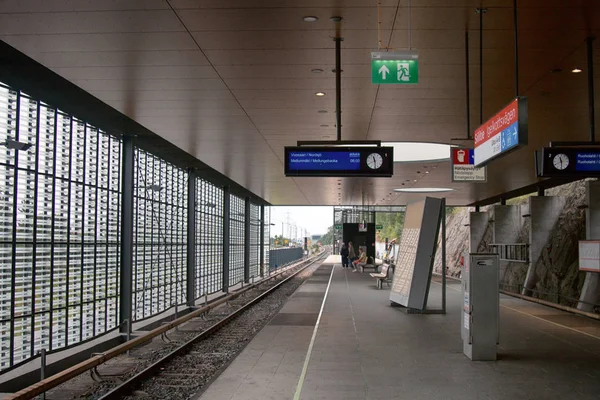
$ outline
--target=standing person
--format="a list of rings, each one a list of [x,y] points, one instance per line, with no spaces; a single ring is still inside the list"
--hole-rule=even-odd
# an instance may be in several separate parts
[[[340,251],[341,259],[343,268],[348,268],[349,266],[349,262],[348,257],[349,253],[348,249],[344,243],[343,243]]]
[[[356,259],[356,255],[352,242],[349,242],[348,245],[348,258],[350,262],[352,262]]]

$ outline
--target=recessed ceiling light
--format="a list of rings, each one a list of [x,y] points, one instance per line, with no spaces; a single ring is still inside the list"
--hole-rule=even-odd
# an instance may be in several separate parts
[[[323,92],[316,92],[315,95],[319,97],[320,97],[327,95]]]
[[[419,142],[382,142],[380,145],[394,147],[394,162],[420,162],[443,161],[450,161],[450,148],[455,146],[441,143]]]
[[[301,19],[305,22],[314,22],[318,21],[318,17],[314,16],[305,16]]]
[[[582,72],[582,70],[578,68],[575,68],[570,72],[574,73],[578,73]]]
[[[320,68],[314,68],[310,70],[312,71],[310,72],[315,73],[322,73],[324,70]]]
[[[425,171],[426,174],[429,174],[431,172],[429,171]]]
[[[428,188],[424,187],[426,188],[406,188],[394,189],[394,191],[399,192],[420,193],[444,192],[452,191],[455,189],[447,188]]]
[[[416,178],[413,182],[417,182]]]
[[[318,110],[318,113],[324,114],[329,112],[326,110]]]

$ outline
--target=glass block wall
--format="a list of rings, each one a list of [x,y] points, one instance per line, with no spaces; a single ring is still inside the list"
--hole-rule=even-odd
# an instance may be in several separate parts
[[[142,150],[136,149],[134,159],[134,258],[133,266],[134,284],[133,321],[140,320],[158,313],[177,304],[183,304],[186,300],[187,275],[186,271],[187,253],[187,172]]]
[[[229,285],[232,286],[241,282],[244,277],[244,254],[245,234],[244,230],[245,222],[245,203],[244,199],[230,193],[230,220],[229,265]]]
[[[196,224],[196,297],[214,293],[223,290],[222,284],[223,264],[223,200],[224,194],[223,189],[203,179],[197,178]]]
[[[0,83],[0,374],[31,359],[43,348],[50,352],[60,351],[118,328],[120,323],[120,284],[122,210],[123,142],[119,137]],[[195,210],[188,210],[188,181],[190,174],[185,170],[135,146],[134,153],[133,187],[129,188],[133,197],[133,274],[132,315],[135,322],[156,315],[187,300],[187,278],[188,214],[194,212],[196,217],[194,252],[195,298],[226,290],[223,286],[223,224],[230,223],[230,286],[238,283],[244,278],[245,234],[245,199],[230,193],[229,222],[224,221],[224,189],[200,176],[196,177]],[[250,204],[249,275],[259,275],[260,205]],[[265,210],[265,259],[268,266],[269,243],[268,206]]]
[[[116,328],[118,320],[120,217],[121,141],[88,124],[5,86],[0,86],[0,170],[0,275],[0,328],[1,332],[0,371],[34,356],[42,347],[50,351],[67,347]],[[17,149],[18,143],[30,145],[28,149]]]
[[[260,206],[250,203],[250,212],[249,221],[250,225],[249,248],[250,253],[249,266],[249,277],[255,277],[260,276],[259,264],[260,244]]]

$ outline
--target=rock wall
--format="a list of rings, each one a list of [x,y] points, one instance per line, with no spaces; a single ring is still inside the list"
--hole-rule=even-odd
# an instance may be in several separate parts
[[[537,297],[556,302],[560,292],[561,297],[560,303],[573,306],[578,298],[586,275],[578,271],[578,241],[585,238],[585,209],[578,207],[585,203],[585,181],[579,181],[547,190],[545,196],[565,196],[567,201],[555,224],[541,257],[537,263],[535,271],[539,278],[535,288]],[[446,218],[447,228],[447,271],[450,276],[460,277],[460,258],[464,251],[468,250],[469,226],[469,212],[475,209],[466,207],[453,209]],[[516,291],[523,285],[527,271],[528,265],[523,263],[505,263],[506,267],[502,269],[500,278],[502,284],[507,290]],[[488,244],[492,242],[492,231],[490,223],[477,252],[489,252]],[[529,242],[530,223],[524,223],[519,233],[518,242],[525,243]],[[529,197],[525,196],[506,203],[521,206],[523,214],[527,214]],[[441,273],[441,235],[434,260],[434,271]],[[489,208],[482,207],[481,211],[488,211]]]

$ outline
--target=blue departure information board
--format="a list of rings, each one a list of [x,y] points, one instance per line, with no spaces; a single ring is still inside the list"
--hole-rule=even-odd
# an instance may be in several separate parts
[[[355,171],[360,170],[360,152],[338,152],[324,151],[320,152],[312,151],[292,151],[289,155],[290,159],[289,164],[289,169],[300,170],[342,170]]]
[[[537,174],[541,177],[578,177],[582,178],[589,177],[596,177],[600,176],[600,147],[550,147],[548,148],[543,148],[541,153],[536,156],[542,159],[537,160],[538,169]]]
[[[325,147],[285,147],[285,176],[355,176],[388,177],[393,175],[393,147],[337,147],[327,146]]]

